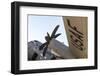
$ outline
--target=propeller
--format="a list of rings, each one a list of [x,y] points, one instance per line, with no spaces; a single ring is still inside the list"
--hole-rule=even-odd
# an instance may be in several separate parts
[[[50,37],[50,35],[47,31],[47,36],[45,36],[45,38],[46,42],[42,44],[39,48],[39,50],[43,50],[41,49],[45,50],[43,51],[43,55],[44,57],[48,48],[48,46],[50,42],[53,38],[57,38],[60,34],[61,36],[61,33],[56,34],[57,31],[59,27],[59,25],[57,25],[54,29],[51,35]]]

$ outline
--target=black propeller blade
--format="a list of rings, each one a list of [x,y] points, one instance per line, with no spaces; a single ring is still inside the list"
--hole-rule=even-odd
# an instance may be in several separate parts
[[[53,31],[51,35],[52,39],[53,37],[57,31],[59,27],[59,25],[57,25]]]
[[[48,46],[47,44],[46,47],[45,47],[43,52],[43,56],[45,56]]]
[[[58,34],[57,34],[53,37],[56,38],[60,35],[62,34],[60,33]]]
[[[47,43],[47,42],[43,43],[39,48],[39,50],[42,50]]]

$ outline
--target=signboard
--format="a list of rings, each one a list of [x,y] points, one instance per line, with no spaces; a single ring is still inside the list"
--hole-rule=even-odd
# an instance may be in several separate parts
[[[75,54],[75,57],[80,58],[87,58],[88,53],[88,49],[87,51],[88,47],[87,44],[88,46],[88,41],[87,36],[88,38],[87,31],[87,22],[88,18],[86,17],[81,17],[67,16],[63,16],[64,24],[66,32],[68,38],[69,46],[70,49],[74,56]]]

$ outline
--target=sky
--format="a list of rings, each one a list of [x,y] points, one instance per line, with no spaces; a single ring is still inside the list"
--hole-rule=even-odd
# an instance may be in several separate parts
[[[47,37],[47,32],[51,35],[52,32],[57,25],[61,25],[60,26],[57,31],[56,34],[59,33],[61,33],[61,35],[56,38],[58,40],[68,46],[68,43],[66,34],[63,22],[62,16],[51,16],[37,15],[28,15],[28,42],[31,41],[37,40],[43,43],[46,42],[45,37],[46,35]]]

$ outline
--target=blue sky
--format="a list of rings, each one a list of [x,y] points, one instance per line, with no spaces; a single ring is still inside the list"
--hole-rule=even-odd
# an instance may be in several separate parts
[[[62,18],[62,16],[50,16],[36,15],[28,15],[28,43],[30,41],[37,40],[43,43],[45,42],[45,36],[47,36],[47,32],[51,35],[52,32],[57,25],[61,25],[60,26],[57,32],[55,33],[60,33],[62,34],[55,39],[60,40],[58,41],[62,42],[68,46],[67,36],[66,35],[64,26]]]

